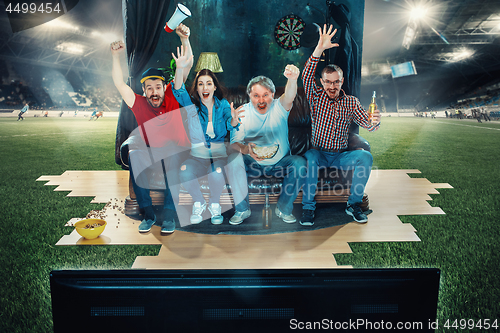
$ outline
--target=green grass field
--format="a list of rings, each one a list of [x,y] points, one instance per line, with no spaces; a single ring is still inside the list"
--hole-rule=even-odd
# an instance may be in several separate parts
[[[438,306],[439,332],[481,332],[485,329],[444,329],[445,320],[466,319],[497,321],[500,327],[500,245],[500,190],[500,122],[479,123],[466,120],[407,118],[384,118],[381,129],[373,134],[361,129],[361,134],[371,143],[375,167],[382,169],[419,169],[422,173],[413,176],[424,177],[434,183],[450,183],[455,189],[441,189],[439,195],[434,195],[431,205],[441,207],[447,215],[433,216],[402,216],[402,221],[413,225],[422,241],[403,243],[361,243],[351,244],[354,253],[335,256],[339,265],[351,265],[357,267],[435,267],[442,270],[440,296]],[[49,272],[54,269],[91,269],[130,268],[136,256],[157,255],[160,246],[54,246],[63,234],[68,234],[73,230],[63,225],[72,217],[85,216],[90,210],[101,209],[102,205],[90,204],[91,198],[66,198],[67,192],[54,192],[54,187],[35,180],[42,175],[59,175],[68,170],[119,170],[114,161],[114,143],[117,118],[107,118],[92,121],[82,118],[28,118],[20,123],[14,118],[0,118],[0,191],[2,198],[0,205],[1,288],[0,301],[0,332],[52,332],[51,305],[49,287]]]

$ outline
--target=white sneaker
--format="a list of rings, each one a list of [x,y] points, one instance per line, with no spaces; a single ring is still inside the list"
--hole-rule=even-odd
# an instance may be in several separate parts
[[[296,219],[293,214],[291,214],[287,215],[281,212],[279,208],[276,206],[275,210],[275,214],[280,218],[286,223],[295,223],[296,221]]]
[[[221,215],[221,207],[219,203],[211,203],[208,207],[209,212],[210,210],[211,216],[211,223],[215,225],[218,225],[223,223],[223,218]]]
[[[246,209],[248,210],[242,212],[236,211],[233,217],[232,216],[229,222],[232,225],[237,225],[242,223],[244,219],[248,218],[251,214],[251,210],[250,209]]]
[[[206,209],[207,205],[206,203],[201,204],[201,202],[195,202],[192,209],[192,214],[190,218],[190,222],[193,224],[197,224],[203,221],[202,216],[202,215]]]

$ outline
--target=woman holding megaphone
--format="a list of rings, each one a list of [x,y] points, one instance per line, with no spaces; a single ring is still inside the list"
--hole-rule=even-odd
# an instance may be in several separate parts
[[[177,57],[172,54],[176,62],[176,71],[173,92],[179,103],[184,106],[187,112],[191,143],[191,157],[181,164],[179,177],[184,187],[191,195],[194,203],[190,222],[194,224],[199,223],[203,220],[202,215],[207,208],[211,212],[211,224],[220,224],[224,221],[221,213],[220,198],[225,182],[223,171],[227,164],[227,154],[224,140],[228,132],[238,127],[240,123],[239,117],[244,117],[239,109],[235,110],[224,97],[225,89],[219,82],[214,73],[208,69],[203,69],[198,72],[188,92],[181,78],[186,68],[192,65],[192,55],[188,55],[189,49],[180,46],[177,50]],[[206,203],[197,179],[208,174],[210,193],[210,200]]]

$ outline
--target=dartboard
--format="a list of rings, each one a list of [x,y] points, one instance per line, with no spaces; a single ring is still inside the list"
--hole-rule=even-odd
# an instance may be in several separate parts
[[[278,21],[275,27],[275,38],[277,43],[283,48],[289,50],[294,50],[300,47],[300,37],[302,34],[305,26],[305,22],[299,17],[293,14],[285,16]]]

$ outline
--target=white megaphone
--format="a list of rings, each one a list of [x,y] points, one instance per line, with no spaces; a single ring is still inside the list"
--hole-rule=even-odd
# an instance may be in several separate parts
[[[174,31],[183,20],[191,16],[191,12],[190,11],[187,7],[180,3],[178,3],[175,12],[166,24],[164,28],[166,32],[170,33]]]

